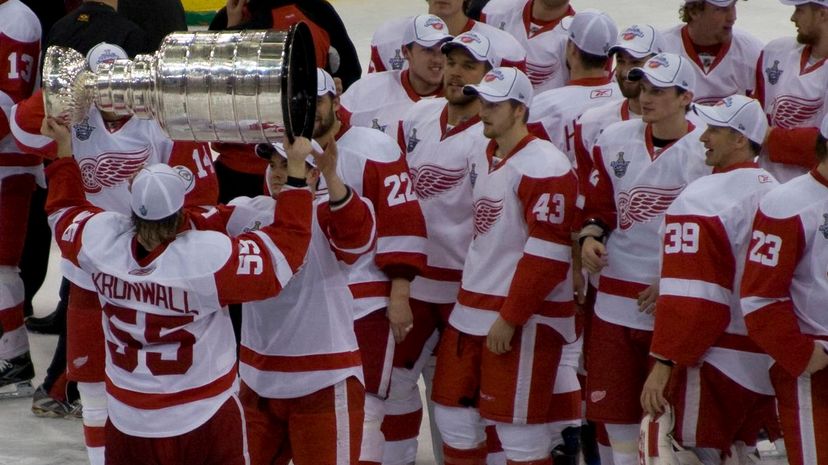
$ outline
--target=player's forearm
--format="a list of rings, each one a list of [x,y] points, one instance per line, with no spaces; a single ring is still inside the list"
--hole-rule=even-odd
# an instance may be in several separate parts
[[[815,149],[817,137],[819,132],[817,128],[800,128],[786,129],[775,127],[771,130],[765,145],[772,162],[794,165],[809,169],[813,168],[817,162]]]
[[[547,296],[566,279],[570,265],[567,263],[548,259],[524,253],[523,257],[519,260],[505,301],[500,311],[501,317],[506,321],[516,326],[522,326],[534,314],[539,312]],[[568,295],[572,295],[571,289],[568,289]]]
[[[798,321],[793,309],[792,303],[788,300],[766,306],[747,315],[745,320],[749,335],[752,339],[792,376],[797,377],[802,374],[807,366],[813,351],[814,338],[801,332]]]
[[[62,209],[70,207],[91,207],[91,205],[87,200],[83,188],[83,184],[80,170],[76,162],[72,157],[57,160],[49,165],[46,169],[46,174],[49,184],[48,194],[45,209],[47,214],[51,215]]]

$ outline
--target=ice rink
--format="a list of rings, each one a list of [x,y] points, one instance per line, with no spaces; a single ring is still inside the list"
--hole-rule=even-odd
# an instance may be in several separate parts
[[[31,398],[0,401],[0,465],[32,465],[61,464],[70,465],[87,463],[81,421],[36,418],[30,413]],[[380,23],[389,19],[426,12],[426,0],[334,0],[334,5],[343,19],[359,53],[363,69],[367,69],[371,35]],[[678,23],[678,10],[682,0],[571,0],[575,9],[594,8],[604,10],[614,18],[621,29],[631,24],[651,24],[659,28],[665,28]],[[794,29],[789,19],[794,7],[784,6],[777,0],[739,0],[738,5],[738,19],[736,26],[746,29],[765,42],[778,37],[794,35]],[[55,307],[60,278],[56,260],[58,252],[53,248],[48,278],[34,302],[36,315],[41,316],[49,313]],[[30,334],[31,349],[37,373],[34,384],[40,384],[58,337]],[[418,464],[434,464],[428,441],[421,441]],[[429,437],[426,421],[420,438],[425,439]]]

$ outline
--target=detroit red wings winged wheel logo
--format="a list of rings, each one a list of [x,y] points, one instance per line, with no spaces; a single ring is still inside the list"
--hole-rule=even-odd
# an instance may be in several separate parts
[[[474,217],[475,237],[488,233],[502,215],[503,207],[503,199],[480,198],[474,202]]]
[[[95,158],[85,158],[79,161],[79,166],[85,191],[89,193],[98,193],[104,188],[111,188],[127,181],[137,173],[148,160],[150,153],[149,147],[145,147],[133,152],[107,152]]]
[[[636,223],[645,223],[665,213],[668,208],[683,190],[685,186],[683,185],[677,187],[667,188],[644,186],[636,187],[629,191],[620,192],[618,196],[618,211],[620,219],[620,226],[622,230],[628,229]]]
[[[420,200],[425,200],[442,194],[461,185],[466,175],[467,168],[451,169],[429,164],[425,164],[418,167],[410,167],[409,173],[413,181],[414,190]]]
[[[806,99],[791,95],[784,95],[776,98],[772,103],[770,107],[771,125],[787,129],[798,127],[810,121],[814,122],[813,126],[818,126],[819,120],[816,119],[823,107],[823,103],[821,99]]]

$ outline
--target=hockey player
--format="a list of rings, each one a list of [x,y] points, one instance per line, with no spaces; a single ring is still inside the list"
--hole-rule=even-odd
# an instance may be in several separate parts
[[[526,69],[536,93],[565,85],[569,78],[565,63],[566,32],[559,25],[562,19],[575,14],[568,0],[492,0],[484,7],[481,20],[512,35],[526,50]]]
[[[413,190],[419,199],[428,231],[428,266],[412,283],[410,304],[413,315],[413,328],[395,347],[394,366],[383,428],[386,438],[383,464],[388,465],[402,465],[415,463],[422,411],[422,403],[417,382],[430,360],[457,296],[465,257],[474,232],[472,190],[475,179],[486,164],[485,151],[488,140],[483,133],[483,125],[478,115],[480,103],[476,97],[463,94],[464,85],[479,83],[489,70],[501,63],[489,38],[483,34],[471,31],[461,34],[441,47],[446,59],[443,84],[445,98],[426,99],[414,104],[400,124],[400,141],[412,174]],[[426,380],[429,393],[433,371],[432,366]]]
[[[106,427],[106,463],[145,464],[149,455],[159,464],[210,462],[233,464],[248,464],[244,420],[237,392],[236,349],[229,316],[223,307],[226,303],[268,298],[279,293],[302,265],[311,236],[312,196],[305,186],[305,157],[288,160],[288,188],[279,194],[278,214],[273,225],[232,239],[220,233],[190,230],[190,223],[182,209],[186,192],[194,178],[186,169],[157,164],[140,170],[130,186],[130,216],[101,210],[86,200],[80,166],[72,157],[71,130],[47,118],[42,132],[58,141],[58,159],[46,170],[51,184],[47,209],[63,258],[90,275],[103,308],[102,320],[107,348],[106,374],[109,417]]]
[[[736,0],[685,0],[680,12],[683,23],[673,27],[663,32],[665,51],[683,56],[691,62],[696,73],[696,86],[694,97],[696,103],[711,105],[732,94],[750,95],[754,89],[754,75],[756,63],[763,45],[762,42],[746,31],[733,27],[736,20]]]
[[[364,368],[366,396],[363,441],[360,463],[379,464],[382,460],[384,438],[380,429],[384,413],[384,400],[387,396],[392,368],[395,340],[401,340],[412,328],[411,310],[409,306],[410,283],[426,266],[426,226],[407,164],[395,140],[377,131],[362,127],[350,127],[336,117],[339,104],[332,78],[320,68],[317,75],[319,83],[316,120],[313,137],[324,147],[333,142],[338,145],[340,177],[360,195],[370,201],[376,213],[377,243],[374,253],[360,257],[349,271],[349,286],[355,299],[355,330]]]
[[[166,136],[155,121],[129,117],[122,117],[99,110],[92,105],[87,115],[81,122],[72,126],[71,136],[74,156],[82,173],[82,186],[88,201],[98,209],[129,214],[129,181],[142,167],[162,163],[172,166],[181,165],[189,169],[194,179],[193,187],[187,194],[186,202],[188,206],[216,204],[217,185],[209,149],[206,144],[187,142],[173,142]],[[95,465],[102,464],[104,459],[104,427],[107,417],[104,370],[105,354],[103,329],[97,318],[88,315],[99,315],[100,306],[90,274],[64,260],[61,271],[71,282],[67,320],[67,378],[77,383],[83,405],[84,435],[91,463]],[[53,158],[55,144],[47,137],[37,134],[34,130],[36,120],[44,118],[43,100],[39,92],[13,108],[12,130],[18,143],[29,147],[31,151]],[[93,70],[106,60],[127,58],[126,52],[117,45],[102,43],[92,48],[87,55],[88,67]]]
[[[797,29],[797,38],[781,38],[769,42],[763,50],[756,68],[756,96],[763,105],[771,126],[759,164],[764,167],[783,183],[806,172],[813,167],[816,159],[813,149],[818,134],[820,121],[828,112],[825,88],[828,77],[828,3],[817,0],[781,0],[784,4],[796,6],[791,18]]]
[[[819,163],[813,170],[786,183],[766,195],[761,201],[754,220],[741,288],[741,303],[749,336],[775,360],[769,373],[777,398],[777,402],[789,465],[800,465],[828,462],[828,328],[828,321],[824,310],[828,295],[828,277],[825,272],[826,250],[823,244],[828,236],[828,207],[828,117],[822,119],[816,150]]]
[[[525,71],[526,52],[523,46],[511,35],[486,23],[470,19],[463,10],[464,0],[428,0],[429,13],[439,17],[447,24],[449,35],[456,36],[465,32],[473,31],[484,35],[490,38],[497,55],[501,57],[503,66],[513,66]],[[412,18],[402,18],[388,21],[383,24],[373,33],[371,44],[371,61],[369,67],[369,72],[379,72],[389,70],[401,70],[407,68],[407,63],[402,56],[403,33],[405,26]]]
[[[342,95],[338,117],[348,126],[362,126],[379,130],[395,138],[399,121],[411,105],[423,98],[436,96],[442,93],[442,84],[444,61],[440,48],[443,43],[452,39],[448,32],[448,27],[439,17],[432,15],[419,15],[409,20],[403,27],[403,56],[409,63],[409,68],[402,71],[390,71],[366,75],[358,81]]]
[[[352,263],[362,254],[369,253],[374,243],[374,222],[371,207],[340,179],[337,173],[336,143],[329,143],[324,154],[314,159],[315,167],[309,174],[308,181],[312,191],[316,192],[310,248],[302,269],[277,297],[244,304],[240,355],[241,399],[245,413],[251,464],[268,464],[292,458],[294,464],[358,463],[362,434],[364,393],[362,367],[354,331],[353,314],[354,301],[347,287],[347,272],[337,261]],[[273,224],[275,199],[269,195],[252,198],[241,197],[215,212],[207,212],[206,217],[221,216],[228,233],[234,235]],[[306,157],[312,149],[307,139],[300,138],[285,150],[278,143],[275,151],[269,151],[269,191],[272,196],[278,195],[287,180],[287,153],[299,152]],[[319,171],[324,177],[326,192],[316,190]]]
[[[650,341],[653,327],[653,313],[658,290],[660,243],[658,228],[665,211],[688,183],[712,171],[704,162],[704,148],[699,139],[702,130],[686,120],[686,108],[691,102],[695,76],[687,60],[676,55],[661,53],[648,60],[643,67],[631,69],[629,77],[641,83],[642,120],[632,120],[611,124],[599,137],[593,152],[595,166],[585,193],[584,226],[580,233],[583,266],[591,273],[601,272],[587,349],[587,419],[606,425],[616,465],[637,463],[636,445],[642,411],[638,397],[648,371]]]
[[[679,445],[690,449],[706,465],[720,464],[736,441],[751,436],[755,439],[763,419],[760,415],[774,404],[773,391],[768,374],[771,359],[748,338],[738,297],[738,287],[751,238],[751,223],[762,197],[779,184],[753,161],[758,154],[767,129],[767,121],[760,104],[751,98],[736,93],[711,107],[695,105],[694,112],[709,125],[700,138],[707,149],[705,163],[714,168],[713,174],[693,181],[675,200],[666,212],[662,257],[662,267],[651,350],[655,362],[641,392],[642,409],[653,417],[663,414],[668,403],[673,409],[675,429],[672,435]],[[641,450],[649,456],[649,447]]]
[[[35,376],[29,350],[29,343],[24,322],[24,284],[18,270],[26,236],[31,198],[38,184],[45,187],[42,160],[36,156],[26,154],[16,147],[10,131],[11,108],[15,103],[30,96],[38,80],[41,29],[39,21],[35,14],[18,0],[0,1],[0,329],[0,398],[30,396],[34,391],[30,380]]]
[[[479,96],[484,135],[490,139],[486,152],[486,164],[478,170],[474,186],[474,234],[464,266],[460,293],[440,342],[434,384],[435,419],[443,439],[444,462],[448,465],[465,464],[484,465],[486,450],[483,418],[494,421],[508,464],[552,464],[551,451],[560,440],[563,428],[580,425],[580,421],[554,422],[551,416],[558,406],[551,402],[555,385],[566,384],[579,388],[575,368],[560,365],[563,345],[575,341],[574,312],[571,277],[571,221],[578,182],[567,158],[550,143],[531,136],[526,127],[527,111],[533,92],[529,78],[517,69],[499,67],[488,72],[478,85],[464,86],[464,92]]]
[[[576,119],[586,110],[622,98],[618,86],[606,72],[611,50],[616,43],[618,32],[616,24],[608,15],[597,11],[585,11],[574,15],[568,27],[569,35],[566,45],[565,60],[570,73],[570,79],[565,86],[537,94],[532,102],[529,120],[530,130],[550,141],[568,156],[573,165],[577,168],[574,139]],[[588,171],[582,175],[588,177]]]

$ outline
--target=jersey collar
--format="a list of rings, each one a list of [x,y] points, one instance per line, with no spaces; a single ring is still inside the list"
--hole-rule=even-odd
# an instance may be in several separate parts
[[[812,46],[808,45],[804,47],[804,48],[801,54],[800,65],[800,75],[807,74],[821,67],[825,62],[827,58],[823,58],[815,63],[809,66],[808,64],[812,51]]]
[[[734,171],[740,169],[759,168],[758,162],[750,161],[738,163],[722,168],[718,168],[718,167],[713,170],[713,174],[728,173],[726,172]]]
[[[647,122],[645,130],[645,142],[648,153],[651,159],[651,161],[655,161],[659,156],[665,152],[681,139],[680,138],[673,142],[662,148],[660,152],[656,153],[655,147],[653,143],[652,124],[648,123]],[[694,130],[695,126],[691,122],[687,121],[687,126],[688,134]]]
[[[546,23],[539,29],[535,33],[531,33],[532,15],[532,9],[535,0],[530,0],[526,2],[523,11],[523,20],[527,36],[530,38],[554,29],[564,17],[575,15],[575,11],[570,4],[568,11],[561,17]]]
[[[722,60],[723,60],[730,48],[732,43],[732,37],[727,42],[723,43],[719,51],[714,60],[706,71],[704,65],[701,60],[689,35],[688,27],[686,24],[681,30],[681,36],[684,48],[688,56],[705,75],[711,73]]]
[[[475,115],[455,126],[449,130],[447,130],[448,122],[448,102],[443,108],[440,115],[441,141],[461,132],[476,124],[480,121],[479,115]]]
[[[612,83],[613,76],[609,76],[597,77],[592,77],[576,79],[568,81],[566,85],[573,85],[589,87],[593,87],[605,85]]]
[[[516,144],[516,145],[507,155],[502,158],[499,163],[495,166],[493,161],[497,148],[498,148],[496,140],[492,139],[489,143],[486,150],[486,154],[489,165],[489,172],[493,172],[505,165],[510,158],[516,153],[524,148],[524,147],[537,138],[533,134],[528,134]]]
[[[443,89],[442,86],[442,82],[440,85],[433,93],[425,95],[419,95],[414,89],[410,81],[409,70],[407,69],[400,72],[400,82],[407,95],[411,101],[416,102],[424,98],[442,96]]]

